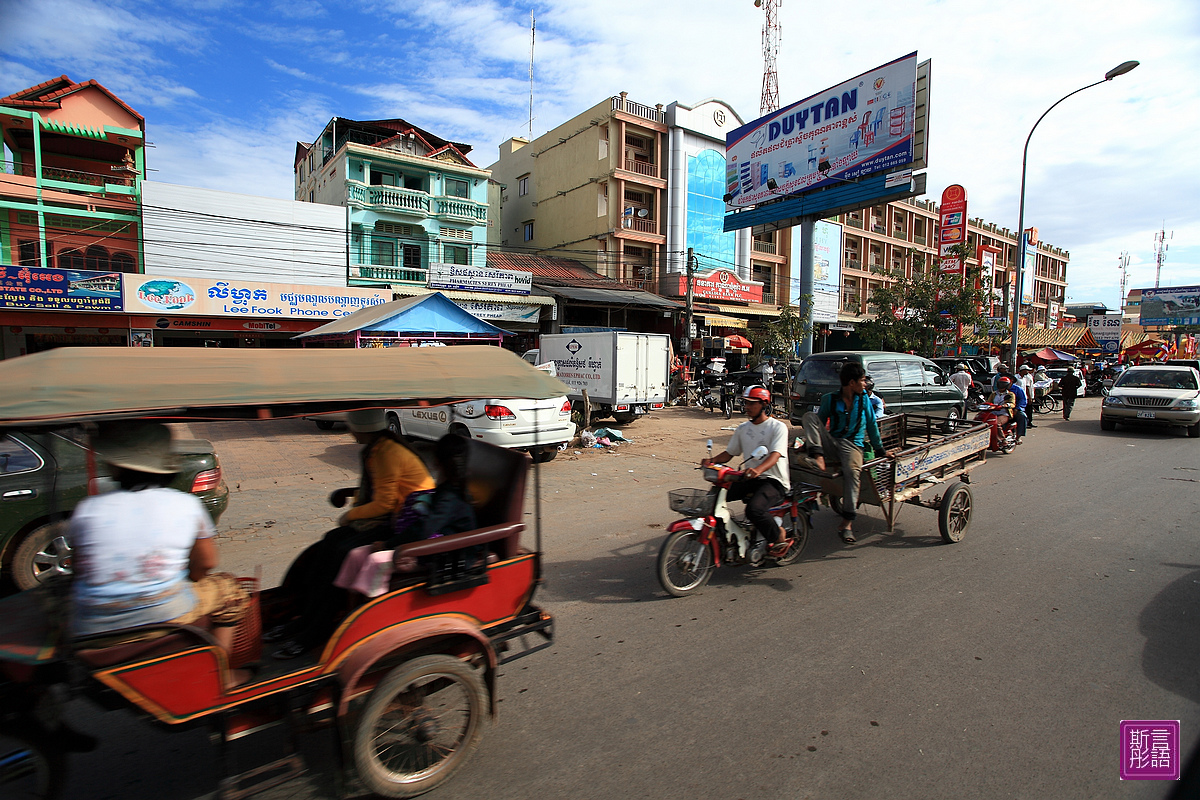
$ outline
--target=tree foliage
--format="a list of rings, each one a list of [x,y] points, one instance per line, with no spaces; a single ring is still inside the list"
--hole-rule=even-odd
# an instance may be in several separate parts
[[[775,356],[789,359],[794,358],[798,346],[805,336],[811,315],[811,297],[805,295],[800,298],[800,306],[784,306],[776,319],[766,323],[751,335],[759,360],[769,356]]]
[[[977,290],[975,286],[979,267],[968,265],[964,287],[958,274],[941,272],[935,268],[925,270],[925,256],[919,252],[910,251],[914,277],[906,277],[901,269],[889,273],[893,283],[876,288],[868,300],[868,305],[875,318],[859,324],[858,331],[865,344],[871,348],[900,351],[914,351],[931,355],[935,353],[939,337],[953,341],[961,323],[964,337],[972,335],[976,325],[986,328],[986,319],[982,309],[988,304],[991,292],[990,279],[984,279]],[[970,250],[966,245],[958,245],[951,251],[965,263]]]

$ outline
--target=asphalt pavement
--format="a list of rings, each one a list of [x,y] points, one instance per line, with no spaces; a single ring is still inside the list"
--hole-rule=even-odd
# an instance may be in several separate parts
[[[1099,431],[1097,399],[1080,400],[1070,422],[1048,415],[1012,455],[992,457],[973,474],[974,521],[962,543],[943,544],[933,510],[905,507],[890,535],[877,508],[860,508],[856,546],[839,542],[833,512],[822,510],[803,558],[788,568],[720,569],[700,595],[669,599],[654,576],[655,555],[672,515],[665,503],[666,489],[704,485],[693,468],[710,436],[720,448],[732,423],[694,409],[672,409],[622,428],[634,442],[606,451],[569,451],[540,469],[546,579],[537,599],[556,616],[555,646],[505,666],[498,682],[499,712],[470,763],[428,798],[741,798],[1161,798],[1170,787],[1161,783],[1119,781],[1118,725],[1122,719],[1181,719],[1184,754],[1196,747],[1200,725],[1200,565],[1194,521],[1200,513],[1200,444],[1177,430]],[[300,420],[190,427],[216,444],[234,494],[220,526],[222,566],[246,575],[259,567],[268,585],[279,578],[292,556],[331,525],[338,512],[324,501],[330,489],[354,483],[358,450],[344,431],[320,432]],[[207,798],[216,788],[216,757],[202,730],[168,735],[125,712],[102,714],[76,706],[81,727],[103,737],[99,751],[74,758],[72,798]],[[260,797],[333,798],[328,737],[315,733],[304,738],[311,774]],[[243,767],[273,756],[271,740],[240,745]]]

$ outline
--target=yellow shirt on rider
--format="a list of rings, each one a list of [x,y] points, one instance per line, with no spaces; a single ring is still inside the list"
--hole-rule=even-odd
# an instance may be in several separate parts
[[[376,518],[400,512],[408,495],[415,491],[432,490],[437,486],[420,457],[408,448],[389,438],[383,437],[376,441],[366,459],[366,469],[369,474],[372,490],[372,500],[351,508],[345,515],[347,521]]]

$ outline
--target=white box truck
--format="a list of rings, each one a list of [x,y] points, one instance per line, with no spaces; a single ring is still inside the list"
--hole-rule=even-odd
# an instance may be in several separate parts
[[[537,363],[554,363],[557,377],[573,390],[568,396],[578,409],[582,403],[582,391],[586,389],[592,405],[592,417],[612,416],[619,423],[629,422],[640,416],[664,407],[667,398],[671,361],[671,347],[669,335],[607,331],[569,334],[550,334],[541,336],[539,351],[525,354]]]

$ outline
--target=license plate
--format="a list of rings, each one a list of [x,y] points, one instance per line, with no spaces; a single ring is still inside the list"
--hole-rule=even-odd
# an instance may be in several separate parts
[[[1141,410],[1137,412],[1137,418],[1150,419],[1155,419],[1156,411],[1147,411]]]
[[[813,413],[818,413],[820,409],[820,405],[813,405],[811,409]]]

